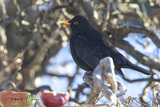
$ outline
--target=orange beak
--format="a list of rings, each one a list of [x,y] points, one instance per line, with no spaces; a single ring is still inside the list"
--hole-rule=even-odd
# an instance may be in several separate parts
[[[70,24],[68,20],[62,20],[61,23],[68,25],[72,24],[71,23]]]

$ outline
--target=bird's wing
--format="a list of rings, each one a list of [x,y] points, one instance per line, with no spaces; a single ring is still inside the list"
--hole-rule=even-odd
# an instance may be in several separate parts
[[[113,58],[115,65],[115,66],[119,67],[117,66],[122,66],[119,68],[124,67],[126,66],[124,65],[126,65],[128,60],[118,51],[115,47],[111,44],[103,37],[102,39],[103,41],[104,46],[105,44],[105,49],[103,51],[106,56],[109,56]]]
[[[100,59],[104,58],[103,52],[101,51],[99,45],[97,45],[97,43],[90,40],[84,36],[82,35],[78,35],[74,41],[74,46],[76,54],[78,55],[80,59],[84,61],[87,65],[94,69],[99,63]]]

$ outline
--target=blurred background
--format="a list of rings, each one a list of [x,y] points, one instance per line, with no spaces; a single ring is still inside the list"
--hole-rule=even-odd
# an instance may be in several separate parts
[[[120,98],[122,105],[128,103],[132,107],[152,106],[160,104],[160,93],[155,89],[159,86],[160,76],[160,1],[158,0],[0,0],[0,88],[4,88],[4,84],[9,81],[15,82],[17,88],[21,90],[33,90],[41,86],[47,85],[57,92],[70,92],[70,99],[66,106],[73,106],[77,104],[81,104],[85,102],[90,91],[88,85],[84,82],[83,77],[86,71],[79,68],[74,62],[70,54],[69,41],[71,34],[69,26],[63,25],[59,22],[62,20],[68,20],[79,14],[87,17],[91,24],[100,32],[127,58],[132,62],[149,70],[150,70],[156,74],[149,76],[145,75],[130,69],[123,69],[124,74],[130,80],[126,81],[117,73],[116,78],[126,85],[126,94]],[[102,98],[97,104],[103,104],[108,102],[107,98]]]

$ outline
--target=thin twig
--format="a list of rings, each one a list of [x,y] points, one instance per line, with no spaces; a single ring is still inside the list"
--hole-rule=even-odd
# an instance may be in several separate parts
[[[107,0],[106,9],[106,14],[102,23],[101,29],[101,33],[102,32],[105,30],[108,23],[109,17],[110,19],[110,0]]]

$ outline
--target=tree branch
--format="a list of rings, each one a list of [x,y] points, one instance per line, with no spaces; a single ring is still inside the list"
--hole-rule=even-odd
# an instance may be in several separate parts
[[[126,37],[129,33],[134,33],[145,34],[145,36],[149,37],[155,44],[159,49],[160,47],[160,40],[156,34],[152,31],[149,31],[148,29],[138,26],[128,26],[130,27],[125,26],[123,27],[122,27],[118,29],[117,30],[117,31],[119,35],[116,36],[120,36],[122,38]]]
[[[105,58],[101,60],[99,65],[95,68],[93,72],[93,77],[92,75],[88,75],[88,73],[84,76],[85,80],[89,85],[91,89],[91,93],[90,93],[88,101],[87,100],[86,104],[95,104],[97,99],[98,101],[99,99],[98,100],[98,96],[101,91],[103,95],[107,98],[113,102],[111,103],[116,103],[117,97],[118,97],[124,94],[125,92],[125,86],[121,83],[115,79],[115,75],[113,59],[109,57],[105,57]]]
[[[86,14],[86,15],[88,18],[92,23],[95,28],[99,28],[98,24],[97,24],[95,19],[94,16],[94,9],[88,4],[83,0],[79,0],[78,3],[80,3]]]
[[[136,60],[137,58],[137,61],[151,68],[158,70],[160,70],[160,60],[152,58],[149,57],[143,54],[138,51],[131,45],[126,41],[124,40],[115,40],[114,45],[120,48],[125,50],[128,54],[132,55]]]
[[[107,0],[106,7],[106,13],[104,18],[103,21],[101,28],[101,32],[105,30],[108,23],[108,21],[110,17],[110,0]]]

